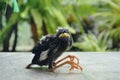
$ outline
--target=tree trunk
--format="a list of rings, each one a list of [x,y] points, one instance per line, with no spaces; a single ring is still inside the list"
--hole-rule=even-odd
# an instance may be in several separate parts
[[[45,22],[43,20],[42,22],[43,26],[42,27],[43,35],[47,35],[48,33]]]
[[[17,23],[15,23],[11,29],[8,33],[8,34],[4,40],[3,43],[3,50],[1,51],[6,52],[10,51],[9,49],[10,45],[9,44],[11,43],[9,43],[11,36],[14,30],[15,32],[15,38],[13,44],[12,50],[11,51],[15,51],[17,42],[17,31],[18,33],[17,27]],[[8,23],[10,17],[11,17],[12,12],[12,8],[8,5],[7,9],[6,12],[7,10],[5,17],[6,15],[6,19]]]
[[[16,23],[14,26],[14,30],[15,38],[14,36],[13,46],[11,51],[14,52],[16,51],[17,40],[18,36],[18,28]]]
[[[37,28],[35,23],[34,23],[33,19],[31,19],[31,23],[29,24],[31,24],[31,28],[33,36],[32,38],[33,38],[35,45],[39,39],[38,36]]]

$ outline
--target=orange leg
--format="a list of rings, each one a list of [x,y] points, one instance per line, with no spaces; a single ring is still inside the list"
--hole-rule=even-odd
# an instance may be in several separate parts
[[[53,64],[53,71],[58,68],[66,64],[70,64],[71,66],[70,70],[74,70],[74,68],[79,69],[82,71],[83,69],[79,64],[79,60],[76,56],[70,55],[67,56],[62,59],[58,61]],[[66,59],[69,58],[70,60],[71,61],[67,61],[60,64],[59,63]],[[74,62],[75,60],[76,58],[76,62]],[[59,65],[58,66],[58,64],[59,64]]]

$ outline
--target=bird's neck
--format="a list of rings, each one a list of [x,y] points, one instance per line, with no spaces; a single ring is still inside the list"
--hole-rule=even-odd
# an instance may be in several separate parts
[[[68,45],[68,40],[59,40],[60,45],[62,49],[67,49]]]

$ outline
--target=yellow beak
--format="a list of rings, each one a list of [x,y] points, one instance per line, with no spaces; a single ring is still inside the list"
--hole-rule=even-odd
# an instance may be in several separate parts
[[[59,35],[59,38],[64,37],[69,37],[71,36],[67,33],[63,33]]]

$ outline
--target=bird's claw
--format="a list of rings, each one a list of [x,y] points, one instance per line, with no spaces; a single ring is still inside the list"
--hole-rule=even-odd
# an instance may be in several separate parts
[[[76,69],[80,69],[82,72],[83,68],[79,65],[79,60],[76,56],[70,55],[67,56],[60,60],[55,63],[54,61],[53,66],[53,70],[54,70],[66,64],[70,64],[71,66],[70,71]],[[62,63],[58,65],[56,65],[66,59],[69,58],[70,60],[71,61],[67,61]],[[76,60],[76,61],[75,62],[75,60]]]
[[[69,64],[71,65],[70,71],[76,69],[80,69],[82,72],[83,69],[82,68],[79,64],[79,60],[76,56],[70,55],[69,54],[70,62]],[[76,62],[74,61],[76,58]]]
[[[70,71],[74,70],[75,69],[80,69],[82,71],[83,70],[81,66],[80,65],[75,63],[76,62],[71,62],[70,64],[71,66]]]

